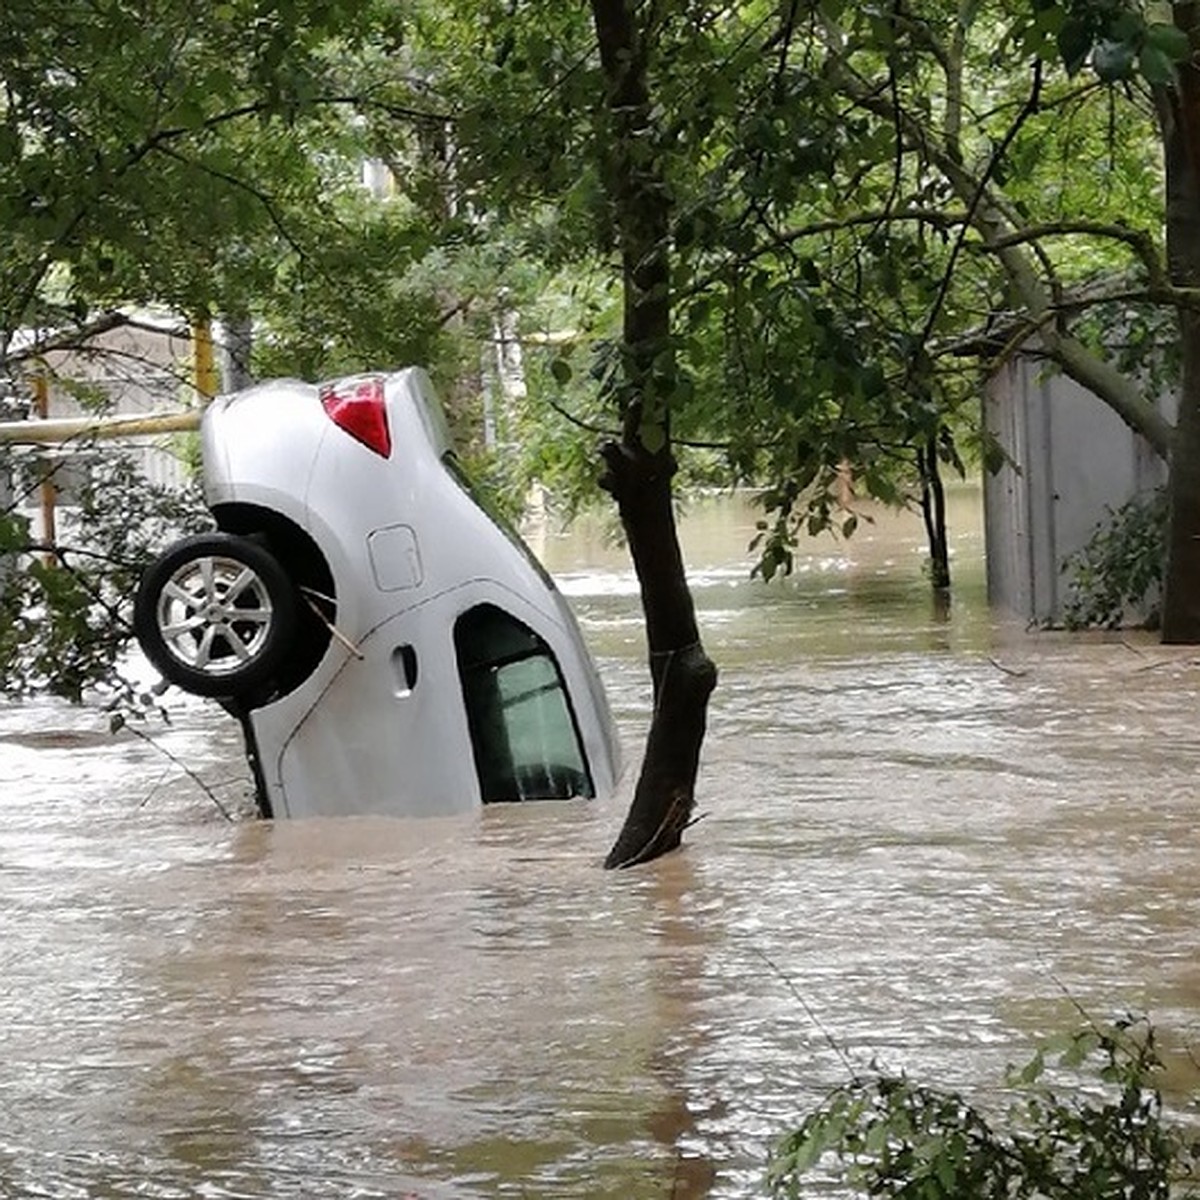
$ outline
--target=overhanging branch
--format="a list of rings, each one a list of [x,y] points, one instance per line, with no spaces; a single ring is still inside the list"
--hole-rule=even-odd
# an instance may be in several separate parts
[[[1058,236],[1090,236],[1120,241],[1131,248],[1145,268],[1151,289],[1169,288],[1161,254],[1152,236],[1146,231],[1121,224],[1092,221],[1062,221],[1031,225],[992,237],[983,247],[988,250],[997,251]]]

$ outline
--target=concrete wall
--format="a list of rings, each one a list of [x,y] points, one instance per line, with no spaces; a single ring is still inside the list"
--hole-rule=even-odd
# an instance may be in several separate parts
[[[1034,622],[1060,622],[1068,592],[1064,561],[1084,546],[1107,515],[1136,494],[1152,490],[1166,481],[1166,466],[1145,442],[1090,392],[1031,357],[1016,356],[993,377],[984,400],[984,424],[1012,460],[995,475],[984,475],[984,506],[989,600],[997,607]]]

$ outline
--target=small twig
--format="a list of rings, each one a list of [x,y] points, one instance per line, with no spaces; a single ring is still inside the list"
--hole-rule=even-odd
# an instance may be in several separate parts
[[[299,590],[303,594],[307,604],[325,625],[332,636],[358,659],[363,661],[365,656],[358,646],[346,635],[340,631],[332,621],[316,602],[317,599],[324,600],[329,603],[334,603],[333,599],[323,595],[310,588],[301,586]]]
[[[1176,666],[1181,665],[1194,667],[1200,664],[1200,659],[1194,658],[1181,660],[1172,658],[1165,658],[1149,663],[1145,664],[1134,669],[1134,673],[1139,673],[1154,670],[1168,666]]]
[[[1156,670],[1169,665],[1174,665],[1174,660],[1170,659],[1163,659],[1158,661],[1147,663],[1140,665],[1134,669],[1134,673],[1141,673]]]
[[[993,657],[989,656],[987,661],[997,669],[1008,675],[1016,677],[1022,677],[1028,674],[1027,669],[1011,668],[1003,664]]]
[[[803,1010],[823,1039],[843,1064],[853,1079],[859,1078],[859,1072],[845,1050],[825,1027],[790,976],[767,954],[755,946],[750,946],[751,952],[761,959],[767,966],[783,983]]]
[[[660,842],[664,837],[682,833],[693,821],[689,819],[689,811],[693,800],[690,796],[676,795],[659,825],[650,838],[636,851],[618,863],[613,864],[614,869],[621,870],[651,861],[662,853],[658,848]]]
[[[163,785],[171,772],[168,766],[163,772],[159,779],[151,789],[147,792],[138,805],[138,809],[144,808],[157,793]]]
[[[233,823],[233,817],[211,787],[189,766],[173,753],[148,734],[125,722],[122,727],[149,745],[156,751],[161,754],[186,775],[210,800],[227,822]],[[150,799],[149,794],[137,807],[142,807]],[[150,796],[161,785],[161,781],[152,789]]]
[[[617,431],[606,428],[577,416],[560,403],[552,396],[547,396],[543,399],[553,410],[570,423],[580,429],[604,438],[616,438],[620,435]]]

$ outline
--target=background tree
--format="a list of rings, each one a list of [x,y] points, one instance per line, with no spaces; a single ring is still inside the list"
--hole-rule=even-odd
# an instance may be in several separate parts
[[[1164,638],[1175,641],[1200,639],[1194,604],[1200,499],[1192,473],[1197,405],[1192,329],[1194,302],[1193,155],[1187,140],[1194,67],[1195,5],[1079,3],[1025,5],[964,3],[953,13],[934,5],[896,4],[885,11],[825,3],[811,13],[810,36],[819,43],[823,79],[892,149],[892,163],[870,159],[855,177],[864,185],[883,172],[896,181],[886,207],[888,215],[929,225],[931,204],[950,232],[924,318],[918,322],[905,382],[923,380],[926,363],[962,349],[971,294],[988,299],[979,315],[992,340],[978,357],[984,370],[1013,351],[1034,352],[1096,394],[1171,464],[1172,531],[1163,610]],[[1160,410],[1163,374],[1127,353],[1130,333],[1155,325],[1155,311],[1164,306],[1182,321],[1179,421],[1173,427]],[[1167,211],[1156,184],[1164,157],[1167,167]],[[1165,223],[1169,254],[1159,247]]]
[[[1180,350],[1195,340],[1163,331],[1194,303],[1184,266],[1187,156],[1183,151],[1193,6],[1010,0],[852,5],[836,0],[797,0],[779,7],[693,5],[679,22],[661,21],[654,81],[671,202],[674,368],[680,384],[671,410],[676,446],[703,441],[723,448],[723,478],[765,485],[760,567],[766,576],[789,567],[797,534],[856,525],[830,486],[849,465],[858,491],[892,504],[918,494],[929,522],[934,583],[947,582],[944,524],[937,519],[941,469],[962,466],[960,450],[995,468],[1000,456],[980,423],[979,400],[991,370],[1015,353],[1033,354],[1091,390],[1172,464],[1173,531],[1165,625],[1168,638],[1189,637],[1190,552],[1198,506],[1186,473],[1195,456],[1171,444],[1188,437],[1192,370],[1184,363],[1179,429],[1164,415],[1160,401],[1179,379]],[[511,199],[485,202],[488,214],[528,231],[527,250],[554,261],[592,254],[614,228],[586,159],[589,61],[576,29],[529,6],[535,28],[492,18],[499,35],[481,67],[454,80],[500,100],[498,130],[522,120],[526,173],[494,172]],[[562,389],[580,354],[552,375]],[[615,362],[602,340],[596,374]],[[1163,205],[1164,146],[1165,154],[1173,200]],[[581,425],[595,426],[594,409],[579,407]],[[553,217],[526,201],[554,199]]]

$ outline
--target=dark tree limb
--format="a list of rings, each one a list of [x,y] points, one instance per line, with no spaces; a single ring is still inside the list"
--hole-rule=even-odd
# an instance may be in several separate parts
[[[944,487],[939,468],[937,438],[931,436],[923,447],[918,447],[917,460],[921,484],[921,510],[930,552],[931,584],[934,590],[947,591],[951,585],[949,558],[949,542],[947,526]]]
[[[676,466],[671,450],[669,417],[676,379],[671,333],[670,254],[670,204],[650,101],[647,49],[629,0],[590,0],[607,92],[601,154],[605,184],[619,238],[624,288],[622,377],[614,392],[620,411],[622,436],[601,448],[605,471],[602,486],[615,498],[639,583],[646,626],[654,706],[644,757],[630,810],[604,865],[611,868],[641,864],[677,847],[692,815],[700,751],[705,731],[708,699],[716,683],[716,670],[702,646],[675,525],[671,485]]]
[[[1167,643],[1200,643],[1200,315],[1192,311],[1179,311],[1182,366],[1179,411],[1171,447],[1167,562],[1162,611],[1162,640]],[[1179,65],[1177,87],[1161,90],[1157,97],[1165,150],[1168,266],[1173,286],[1191,288],[1200,286],[1200,67],[1193,59]],[[1192,2],[1172,5],[1176,26],[1188,35],[1194,48],[1200,38],[1200,4]]]

